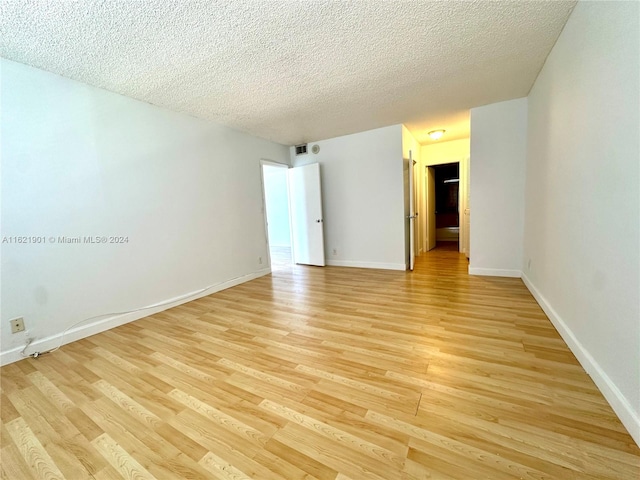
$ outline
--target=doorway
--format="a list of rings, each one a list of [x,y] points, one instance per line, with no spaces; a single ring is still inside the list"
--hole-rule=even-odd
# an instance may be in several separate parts
[[[288,185],[287,174],[288,166],[274,163],[263,162],[262,167],[266,226],[270,260],[271,271],[292,267],[292,248]]]
[[[436,248],[441,247],[452,250],[454,249],[459,250],[460,230],[459,193],[459,162],[434,166],[435,186],[435,215],[436,237]]]
[[[463,211],[468,210],[468,203],[465,199],[467,189],[464,180],[468,170],[468,162],[463,165],[459,162],[453,162],[426,166],[425,171],[425,243],[427,251],[437,247],[466,253],[468,249],[465,242],[467,229],[465,228]]]

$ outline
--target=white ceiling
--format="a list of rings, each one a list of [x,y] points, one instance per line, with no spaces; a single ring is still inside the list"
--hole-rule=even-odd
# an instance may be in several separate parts
[[[288,145],[323,139],[404,122],[421,143],[429,143],[426,131],[442,127],[448,131],[441,141],[469,137],[468,111],[470,107],[526,96],[576,1],[441,1],[361,0],[339,1],[204,0],[200,1],[168,0],[46,1],[0,0],[0,56],[147,102],[213,121]]]

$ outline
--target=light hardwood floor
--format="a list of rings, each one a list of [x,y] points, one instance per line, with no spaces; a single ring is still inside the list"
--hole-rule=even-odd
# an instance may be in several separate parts
[[[7,479],[149,479],[387,479],[639,479],[640,451],[519,279],[468,277],[466,259],[453,251],[435,251],[419,258],[415,273],[294,266],[239,286],[63,347],[60,351],[1,368],[1,475]]]
[[[283,269],[286,269],[292,266],[292,253],[290,247],[281,247],[275,246],[270,248],[271,268],[273,272],[276,272]]]

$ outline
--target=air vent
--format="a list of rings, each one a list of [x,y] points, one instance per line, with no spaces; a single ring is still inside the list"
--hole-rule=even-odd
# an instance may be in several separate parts
[[[295,147],[296,155],[302,155],[307,154],[307,144],[302,144],[300,145],[296,145]]]

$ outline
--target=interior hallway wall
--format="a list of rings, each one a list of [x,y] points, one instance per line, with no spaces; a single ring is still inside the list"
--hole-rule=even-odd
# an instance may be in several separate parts
[[[458,162],[461,162],[470,155],[470,138],[448,141],[440,141],[421,146],[421,155],[424,165],[435,165]]]
[[[525,168],[527,137],[527,98],[522,98],[471,109],[470,222],[470,257],[469,274],[520,277],[522,266]]]

